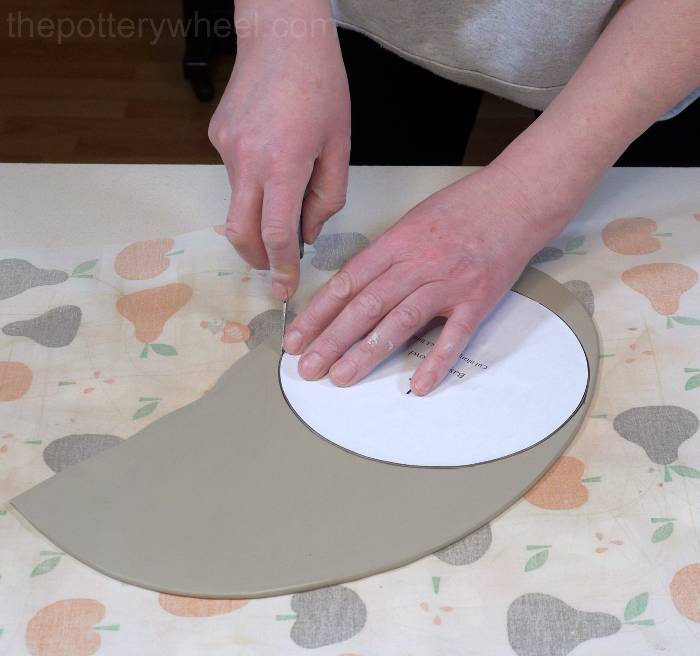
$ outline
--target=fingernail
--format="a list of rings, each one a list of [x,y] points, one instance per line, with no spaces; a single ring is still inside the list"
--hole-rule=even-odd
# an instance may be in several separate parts
[[[348,384],[354,377],[356,375],[357,369],[356,365],[351,361],[344,360],[335,364],[330,371],[330,376],[333,382],[340,385]]]
[[[272,286],[272,292],[279,300],[284,301],[288,299],[288,290],[286,286],[279,282],[274,282]]]
[[[298,330],[294,329],[287,333],[285,337],[285,350],[292,355],[296,355],[300,350],[302,346],[303,336]]]
[[[424,395],[431,391],[435,383],[436,379],[436,375],[432,372],[428,372],[413,380],[413,385],[414,391],[419,395]]]
[[[307,355],[303,356],[299,363],[299,371],[302,377],[306,379],[312,379],[317,377],[321,374],[323,361],[320,355],[316,352],[312,352]]]

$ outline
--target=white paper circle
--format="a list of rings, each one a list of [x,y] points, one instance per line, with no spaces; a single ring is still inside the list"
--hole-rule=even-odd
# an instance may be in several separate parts
[[[407,394],[413,372],[431,349],[440,331],[440,327],[431,330],[400,348],[368,377],[348,389],[335,387],[328,378],[310,383],[299,376],[297,368],[299,356],[283,355],[280,368],[281,385],[288,402],[300,418],[322,437],[348,450],[371,458],[399,464],[422,466],[461,466],[498,459],[526,449],[548,437],[568,420],[582,402],[588,383],[588,363],[582,347],[572,330],[553,312],[528,298],[511,290],[482,325],[445,380],[433,393],[425,397]]]

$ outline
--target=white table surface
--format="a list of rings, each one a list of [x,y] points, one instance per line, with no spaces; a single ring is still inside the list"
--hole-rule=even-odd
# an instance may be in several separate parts
[[[223,166],[207,165],[74,165],[52,164],[0,164],[0,236],[3,247],[27,246],[40,247],[119,243],[190,231],[225,222],[230,194],[228,180]],[[342,211],[343,216],[356,213],[397,217],[431,193],[473,171],[475,167],[391,167],[351,167],[347,206]],[[668,199],[658,199],[658,184],[687,190],[700,186],[700,169],[629,168],[611,170],[578,215],[592,213],[602,203],[623,208],[632,200],[648,205],[650,214],[660,204],[666,212]]]

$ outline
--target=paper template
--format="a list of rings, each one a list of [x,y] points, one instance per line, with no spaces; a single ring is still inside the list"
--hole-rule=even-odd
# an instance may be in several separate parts
[[[393,463],[420,466],[458,466],[480,463],[504,457],[528,448],[548,437],[570,418],[582,401],[588,385],[589,371],[585,353],[573,331],[555,314],[535,301],[511,290],[482,325],[439,388],[425,398],[409,393],[411,375],[433,346],[441,327],[436,327],[409,341],[364,380],[349,388],[338,388],[327,379],[311,382],[303,380],[297,370],[299,356],[283,355],[280,367],[281,386],[288,402],[301,419],[322,437],[348,450],[364,456]]]

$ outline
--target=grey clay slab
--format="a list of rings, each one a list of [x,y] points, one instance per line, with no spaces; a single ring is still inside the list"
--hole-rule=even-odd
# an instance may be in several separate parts
[[[583,404],[563,427],[530,449],[502,459],[473,466],[450,468],[409,467],[384,463],[354,455],[317,436],[298,420],[283,398],[278,379],[279,340],[267,341],[232,366],[205,397],[160,419],[120,445],[70,467],[13,500],[15,508],[61,549],[104,574],[143,587],[179,595],[231,598],[286,594],[335,584],[401,566],[449,545],[483,525],[514,502],[542,475],[573,439],[589,405],[598,362],[597,334],[589,314],[567,289],[539,271],[529,269],[513,288],[552,309],[576,332],[586,352],[591,377]]]

